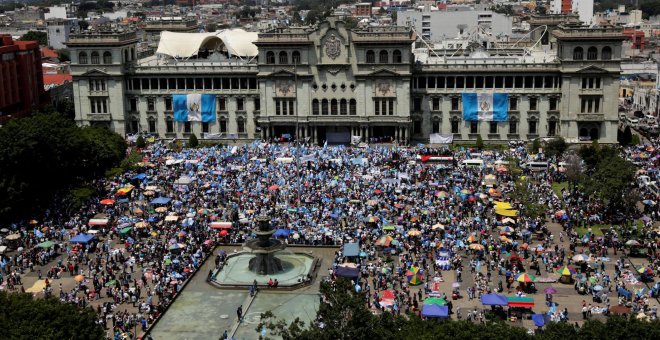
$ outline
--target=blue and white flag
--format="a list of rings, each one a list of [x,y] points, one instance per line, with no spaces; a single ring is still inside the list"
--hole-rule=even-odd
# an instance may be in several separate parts
[[[205,94],[190,94],[186,95],[173,95],[174,120],[181,122],[191,121],[214,122],[216,119],[215,104],[215,95]]]
[[[502,93],[462,93],[463,107],[463,119],[467,121],[508,121],[508,94]]]

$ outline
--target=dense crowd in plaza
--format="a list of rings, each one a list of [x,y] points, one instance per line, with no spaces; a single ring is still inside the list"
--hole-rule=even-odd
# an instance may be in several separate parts
[[[659,294],[657,284],[646,290],[642,280],[652,283],[658,268],[655,221],[660,218],[655,192],[642,189],[642,228],[613,226],[600,238],[594,231],[578,236],[577,229],[611,221],[612,216],[603,216],[599,204],[580,192],[565,190],[558,197],[551,185],[566,178],[557,164],[564,159],[545,159],[551,165],[544,171],[525,170],[513,176],[505,161],[515,159],[523,163],[543,159],[541,154],[532,155],[520,145],[501,152],[460,149],[453,152],[426,148],[298,146],[294,144],[255,142],[248,145],[179,149],[161,141],[142,150],[143,159],[136,170],[111,179],[100,179],[92,184],[102,195],[73,212],[63,207],[44,212],[43,217],[9,226],[2,236],[11,249],[0,258],[2,288],[56,296],[63,301],[97,309],[100,323],[117,338],[149,328],[185,283],[219,244],[241,243],[253,236],[254,218],[266,214],[285,242],[310,245],[343,245],[357,242],[358,253],[348,257],[340,250],[328,272],[330,280],[343,276],[353,280],[357,290],[367,292],[368,304],[376,313],[383,311],[422,313],[424,303],[432,296],[455,317],[484,321],[484,309],[461,308],[462,302],[497,293],[520,299],[545,296],[545,304],[537,302],[535,311],[547,314],[553,321],[580,319],[621,310],[655,319],[658,315],[651,299]],[[639,171],[654,179],[659,173],[655,166],[660,154],[652,145],[626,148],[622,153],[639,164]],[[554,303],[551,283],[568,279],[583,300],[581,309],[570,310]],[[526,218],[521,203],[510,199],[520,176],[527,176],[526,187],[534,201],[544,206],[546,213],[537,218]],[[647,254],[646,269],[633,266],[624,256],[633,250]],[[462,161],[479,157],[484,165],[470,167]],[[23,282],[28,275],[39,278],[31,288]],[[451,160],[436,164],[432,157],[452,156]],[[442,285],[452,286],[452,293],[439,292]]]

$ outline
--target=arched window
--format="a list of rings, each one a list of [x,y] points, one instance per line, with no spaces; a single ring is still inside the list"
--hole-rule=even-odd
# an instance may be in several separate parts
[[[87,53],[85,52],[80,52],[78,58],[79,65],[80,64],[87,64],[88,62]]]
[[[601,54],[601,59],[604,60],[611,60],[612,58],[612,51],[611,47],[607,46],[603,48]]]
[[[366,63],[375,63],[375,52],[371,50],[368,50],[366,53]]]
[[[103,63],[106,64],[112,64],[112,56],[111,52],[107,51],[105,51],[103,55]]]
[[[318,99],[313,99],[312,102],[312,114],[315,115],[319,115],[319,103]]]
[[[587,60],[597,60],[598,56],[598,51],[596,47],[590,47],[587,52]]]
[[[402,55],[400,50],[394,50],[392,55],[393,57],[393,63],[402,63]]]
[[[599,129],[595,127],[593,128],[591,128],[589,135],[591,140],[598,140],[599,138]]]
[[[327,99],[323,99],[321,103],[321,114],[324,115],[328,115],[328,101]]]
[[[288,56],[287,52],[283,51],[282,51],[280,52],[279,53],[279,63],[282,64],[287,64],[288,62]]]
[[[125,50],[124,51],[124,60],[122,61],[127,62],[129,61],[129,50],[127,49]]]
[[[579,132],[579,137],[588,137],[589,133],[587,128],[581,128]]]
[[[379,63],[388,63],[388,52],[385,50],[381,50],[379,53]]]
[[[95,51],[91,53],[91,64],[99,64],[100,62],[99,57],[99,53]]]
[[[331,115],[337,115],[338,113],[338,103],[336,99],[332,99],[331,102]]]
[[[293,52],[292,53],[292,62],[295,64],[300,64],[301,61],[300,56],[300,52],[296,51],[295,51]]]
[[[352,115],[356,115],[356,101],[355,99],[351,99],[349,102],[349,114]]]
[[[269,50],[266,54],[266,64],[275,64],[275,56],[274,52],[270,51]]]
[[[583,60],[583,48],[581,47],[576,47],[573,52],[573,60]]]
[[[347,115],[347,101],[345,99],[341,99],[340,102],[340,115]]]

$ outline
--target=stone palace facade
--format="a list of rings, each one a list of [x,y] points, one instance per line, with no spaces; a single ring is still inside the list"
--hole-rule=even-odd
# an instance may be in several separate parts
[[[184,60],[167,60],[157,55],[140,59],[136,57],[136,32],[94,32],[71,34],[67,45],[71,52],[77,124],[107,127],[121,134],[150,133],[165,138],[186,138],[193,133],[204,138],[256,139],[286,136],[309,137],[313,143],[345,143],[352,136],[360,136],[363,141],[384,138],[405,143],[428,142],[431,135],[451,136],[456,143],[474,141],[479,136],[492,143],[558,136],[574,141],[597,139],[604,143],[616,143],[618,116],[618,97],[622,33],[615,28],[591,28],[559,23],[552,17],[532,17],[531,43],[523,48],[514,43],[502,45],[482,35],[467,36],[431,45],[419,40],[412,28],[399,26],[347,29],[342,21],[331,19],[315,27],[286,27],[258,33],[258,57],[240,58],[201,51],[195,57]],[[482,92],[508,94],[508,120],[497,122],[464,120],[461,94]],[[217,120],[210,122],[180,122],[173,119],[172,94],[212,94],[216,96]]]

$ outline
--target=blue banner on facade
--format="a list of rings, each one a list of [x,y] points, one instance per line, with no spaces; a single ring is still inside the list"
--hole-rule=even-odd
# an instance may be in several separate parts
[[[173,95],[172,97],[174,116],[175,121],[183,122],[190,121],[213,122],[216,120],[215,95],[207,94],[189,94],[187,95]]]
[[[508,94],[502,93],[462,93],[463,109],[463,119],[467,121],[508,121]]]

